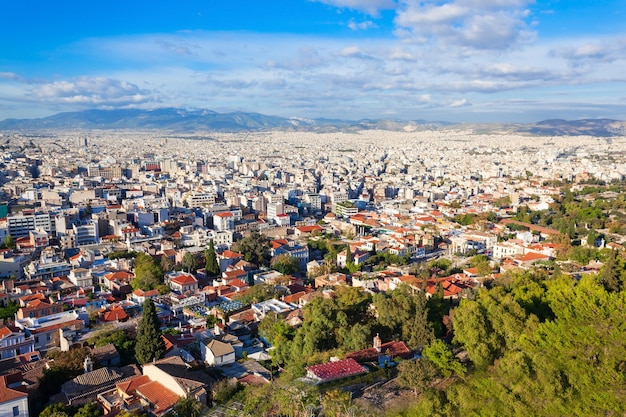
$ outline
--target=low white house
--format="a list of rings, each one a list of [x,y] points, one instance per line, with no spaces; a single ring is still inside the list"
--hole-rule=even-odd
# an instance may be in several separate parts
[[[208,344],[202,344],[202,359],[208,364],[214,366],[219,366],[234,363],[235,361],[235,350],[231,344],[222,342],[213,338]]]

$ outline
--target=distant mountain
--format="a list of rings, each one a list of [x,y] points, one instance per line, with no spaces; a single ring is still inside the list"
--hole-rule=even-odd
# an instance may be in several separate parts
[[[586,136],[605,137],[622,136],[626,135],[626,122],[612,119],[586,119],[569,121],[560,119],[551,119],[535,123],[521,124],[466,124],[465,127],[472,130],[476,133],[491,134],[501,133],[520,134],[526,134],[536,136]]]
[[[349,132],[364,130],[410,131],[431,130],[454,126],[452,123],[441,122],[390,120],[385,119],[377,120],[366,119],[358,120],[289,118],[244,112],[220,113],[209,110],[188,110],[173,108],[164,108],[153,110],[128,109],[116,110],[88,110],[77,112],[66,112],[39,119],[7,119],[0,122],[0,130],[36,130],[109,129],[166,130],[177,132],[217,131],[226,132],[282,130],[288,131]],[[626,122],[606,119],[589,119],[576,121],[550,120],[532,124],[466,124],[459,126],[483,133],[518,133],[534,135],[572,135],[617,136],[626,134]]]
[[[446,124],[445,122],[430,122],[418,121],[414,122],[383,120],[368,120],[352,121],[336,119],[321,119],[289,118],[244,112],[220,113],[209,110],[188,110],[172,108],[164,108],[153,110],[128,109],[118,110],[88,110],[77,112],[66,112],[39,119],[7,119],[0,122],[0,130],[87,129],[133,129],[142,130],[160,129],[181,132],[208,131],[219,131],[226,132],[280,130],[293,131],[353,131],[373,129],[390,130],[414,130],[428,128],[436,128]]]
[[[602,137],[619,136],[626,135],[626,123],[622,121],[607,119],[586,119],[573,121],[569,121],[558,119],[553,119],[540,122],[533,125],[528,125],[528,132],[537,135],[547,136],[578,135],[586,135]]]
[[[164,108],[153,110],[128,109],[120,110],[89,110],[78,112],[66,112],[39,119],[8,119],[0,122],[0,129],[147,129],[164,129],[178,131],[191,131],[204,130],[223,131],[258,130],[276,128],[286,128],[309,124],[302,119],[290,119],[259,114],[238,112],[234,113],[219,113],[209,110],[197,110],[193,111],[171,108]]]

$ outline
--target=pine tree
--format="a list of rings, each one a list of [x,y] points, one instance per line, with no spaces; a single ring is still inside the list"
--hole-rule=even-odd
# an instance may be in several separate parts
[[[137,340],[135,348],[135,353],[137,361],[141,364],[149,362],[156,359],[160,359],[165,353],[165,345],[161,336],[160,325],[155,306],[151,299],[147,299],[143,305],[143,314],[137,330]]]
[[[205,252],[206,264],[205,269],[206,267],[206,272],[208,276],[218,276],[220,273],[220,267],[217,259],[213,240],[211,239],[209,243],[209,247]]]

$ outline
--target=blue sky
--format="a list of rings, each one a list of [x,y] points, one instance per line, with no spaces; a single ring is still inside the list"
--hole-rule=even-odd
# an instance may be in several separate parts
[[[5,2],[0,13],[0,119],[42,117],[60,112],[95,108],[160,107],[205,108],[221,112],[246,111],[293,117],[378,118],[464,122],[530,122],[553,118],[626,118],[626,2],[622,0],[319,0],[260,0],[230,1],[203,0],[103,1],[35,1]]]

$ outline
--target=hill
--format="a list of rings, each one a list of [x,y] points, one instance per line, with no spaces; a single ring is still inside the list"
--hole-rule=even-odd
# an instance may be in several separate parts
[[[153,110],[131,109],[105,110],[88,110],[76,112],[65,112],[38,119],[6,119],[0,122],[0,130],[42,130],[107,129],[166,130],[177,132],[214,131],[225,132],[283,130],[288,131],[318,131],[322,132],[337,131],[351,132],[365,130],[410,131],[435,130],[443,128],[456,128],[472,130],[476,133],[502,133],[550,136],[571,135],[586,135],[602,137],[626,135],[626,122],[608,119],[590,119],[571,121],[557,119],[528,124],[465,124],[457,125],[446,122],[432,122],[421,120],[364,119],[355,121],[336,119],[311,119],[294,117],[290,118],[245,112],[220,113],[210,110],[189,110],[173,108],[162,108]]]

